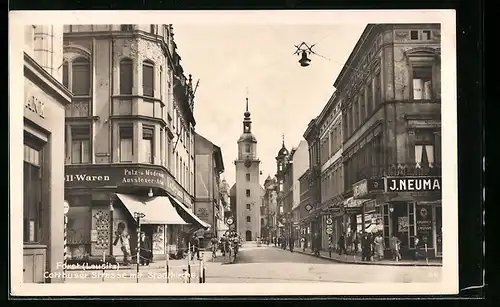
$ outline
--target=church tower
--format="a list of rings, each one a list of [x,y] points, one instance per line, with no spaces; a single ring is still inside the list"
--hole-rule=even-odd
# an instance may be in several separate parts
[[[235,230],[240,234],[242,239],[246,241],[253,241],[260,236],[260,226],[262,198],[264,194],[264,190],[260,183],[260,161],[257,155],[257,138],[252,134],[251,125],[252,123],[248,106],[248,98],[246,98],[246,110],[244,113],[243,128],[243,132],[237,142],[238,148],[238,158],[234,161],[236,170],[236,177],[234,189],[231,189],[235,195],[236,203],[236,211]]]

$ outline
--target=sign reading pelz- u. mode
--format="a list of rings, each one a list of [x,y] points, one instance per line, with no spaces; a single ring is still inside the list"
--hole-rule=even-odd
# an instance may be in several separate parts
[[[90,188],[106,186],[124,186],[131,185],[136,186],[157,187],[163,189],[192,206],[192,202],[189,196],[170,174],[160,169],[156,169],[144,167],[109,167],[91,168],[87,166],[86,168],[70,166],[65,168],[65,186],[71,188]]]
[[[394,178],[387,178],[386,187],[385,192],[407,192],[430,191],[441,191],[441,177],[396,177]]]

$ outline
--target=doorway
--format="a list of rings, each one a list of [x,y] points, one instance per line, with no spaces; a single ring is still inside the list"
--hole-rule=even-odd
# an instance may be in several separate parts
[[[250,230],[247,230],[245,234],[245,240],[248,241],[252,241],[252,234]]]
[[[438,257],[442,257],[442,208],[441,206],[437,206],[436,208],[435,206],[435,218],[436,224],[435,222],[436,228],[435,227],[436,234],[436,256]]]

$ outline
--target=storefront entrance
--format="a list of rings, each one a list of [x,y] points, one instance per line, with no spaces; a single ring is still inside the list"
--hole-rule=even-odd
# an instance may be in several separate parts
[[[245,234],[245,240],[248,241],[252,241],[252,234],[250,230],[247,230]]]

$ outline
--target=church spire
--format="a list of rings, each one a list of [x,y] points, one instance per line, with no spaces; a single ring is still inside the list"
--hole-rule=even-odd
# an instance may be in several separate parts
[[[246,109],[244,113],[243,128],[243,132],[246,133],[251,133],[251,114],[249,111],[249,105],[248,96],[246,99]]]
[[[282,133],[282,147],[285,147],[285,144],[284,133]]]

